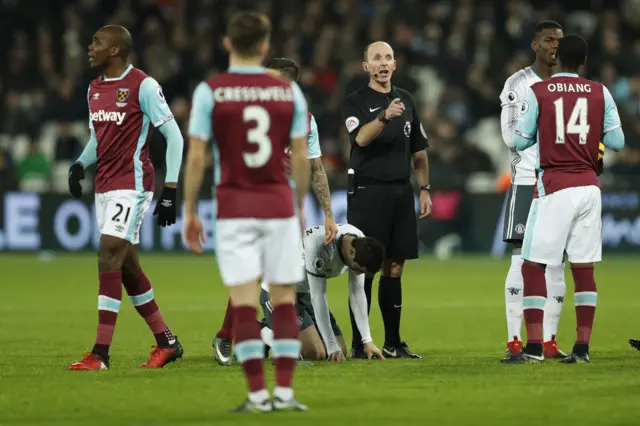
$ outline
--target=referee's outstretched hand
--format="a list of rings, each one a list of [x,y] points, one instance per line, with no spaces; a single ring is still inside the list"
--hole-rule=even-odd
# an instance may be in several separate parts
[[[400,98],[395,98],[391,103],[387,109],[386,112],[386,118],[390,119],[401,116],[403,113],[405,109],[405,107]]]

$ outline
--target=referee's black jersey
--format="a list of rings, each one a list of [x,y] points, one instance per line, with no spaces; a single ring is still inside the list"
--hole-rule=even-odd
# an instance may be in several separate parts
[[[343,108],[343,118],[349,134],[351,145],[350,168],[354,169],[355,181],[379,181],[383,182],[406,181],[410,180],[412,165],[411,155],[428,147],[428,139],[425,131],[419,120],[419,115],[412,97],[407,91],[393,86],[390,93],[380,93],[367,85],[348,95]],[[403,115],[392,119],[385,125],[381,133],[367,147],[361,147],[355,143],[356,136],[362,127],[375,119],[381,111],[387,108],[394,98],[400,98],[405,107]]]

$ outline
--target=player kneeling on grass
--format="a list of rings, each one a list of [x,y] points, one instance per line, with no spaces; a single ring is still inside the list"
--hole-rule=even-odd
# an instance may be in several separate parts
[[[154,187],[154,169],[149,157],[149,139],[152,131],[151,124],[165,136],[167,143],[166,161],[167,169],[165,186],[154,213],[158,218],[158,224],[164,227],[176,223],[176,186],[182,158],[183,138],[157,81],[127,63],[132,46],[131,34],[122,26],[108,25],[97,31],[89,48],[89,58],[92,69],[100,71],[101,76],[90,83],[87,98],[89,104],[91,137],[78,161],[71,166],[68,179],[70,193],[76,198],[83,196],[80,182],[84,177],[84,169],[96,162],[95,195],[97,220],[100,231],[98,319],[97,337],[92,351],[71,366],[70,370],[107,370],[109,363],[109,351],[121,302],[123,284],[133,305],[149,326],[157,342],[149,361],[140,366],[146,368],[159,368],[183,356],[183,348],[166,324],[155,300],[150,282],[140,267],[138,255],[139,234],[143,218],[151,203]]]
[[[375,358],[384,359],[379,349],[373,344],[367,312],[367,302],[364,290],[364,273],[375,273],[379,271],[384,257],[384,248],[380,242],[373,238],[367,237],[357,228],[348,224],[343,224],[338,227],[337,239],[325,245],[325,226],[317,226],[307,229],[303,238],[304,250],[304,261],[307,279],[297,287],[298,323],[301,329],[300,338],[302,344],[301,353],[304,359],[339,361],[345,361],[346,346],[340,330],[328,306],[326,298],[327,279],[337,277],[348,271],[348,281],[351,306],[364,345],[364,349],[368,359]],[[267,290],[268,286],[264,285],[260,298],[264,314],[262,336],[265,344],[270,345],[271,313],[272,307]]]

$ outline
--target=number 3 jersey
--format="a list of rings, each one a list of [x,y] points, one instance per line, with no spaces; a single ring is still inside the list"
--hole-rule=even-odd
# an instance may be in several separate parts
[[[537,154],[535,148],[531,148],[524,151],[517,151],[514,146],[513,141],[514,133],[516,129],[520,116],[528,110],[528,105],[525,99],[528,87],[536,83],[542,81],[542,79],[532,66],[519,70],[508,78],[500,95],[501,107],[501,130],[504,142],[511,150],[513,156],[511,164],[512,183],[516,185],[534,185],[536,180],[535,173]]]
[[[295,213],[293,193],[284,168],[285,149],[293,138],[306,137],[309,130],[307,105],[304,96],[296,83],[266,74],[264,67],[231,67],[229,71],[199,84],[194,92],[189,127],[189,136],[206,141],[213,139],[217,146],[220,163],[220,181],[216,188],[218,204],[217,218],[221,219],[244,218],[269,219],[293,217]]]

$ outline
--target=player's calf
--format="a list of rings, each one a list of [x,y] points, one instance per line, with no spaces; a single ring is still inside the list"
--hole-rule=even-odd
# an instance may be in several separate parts
[[[90,354],[85,355],[83,359],[71,365],[70,370],[96,370],[108,368],[109,360],[109,352],[122,299],[122,275],[120,269],[129,244],[125,240],[102,234],[100,241],[99,267],[98,324],[95,343]]]
[[[300,354],[301,344],[299,338],[299,328],[297,320],[298,316],[296,310],[295,302],[296,298],[295,285],[272,285],[270,287],[270,295],[273,306],[272,319],[273,323],[274,341],[272,347],[272,356],[274,360],[276,385],[274,392],[275,399],[284,403],[288,401],[294,401],[294,397],[292,385],[296,362]]]
[[[564,363],[589,363],[589,346],[597,302],[597,289],[594,277],[594,269],[592,264],[582,264],[580,265],[572,264],[571,268],[575,286],[575,303],[577,326],[577,333],[576,342],[573,348],[571,355],[561,361]]]

